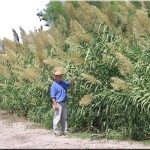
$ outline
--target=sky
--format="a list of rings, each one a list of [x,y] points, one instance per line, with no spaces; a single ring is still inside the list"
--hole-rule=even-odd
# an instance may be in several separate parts
[[[20,33],[19,26],[20,26],[27,32],[25,33],[29,33],[29,31],[34,31],[34,28],[40,28],[40,26],[45,24],[45,22],[44,21],[40,21],[39,17],[35,14],[40,11],[47,7],[45,5],[51,0],[0,0],[0,39],[7,38],[11,40],[15,39],[14,38],[13,35],[12,28],[14,28],[20,37]],[[46,28],[47,27],[43,28],[46,29]]]

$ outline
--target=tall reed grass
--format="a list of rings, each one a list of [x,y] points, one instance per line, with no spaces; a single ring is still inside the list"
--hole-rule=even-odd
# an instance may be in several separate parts
[[[111,7],[107,7],[111,3],[103,4],[107,9],[100,10],[96,7],[86,2],[77,2],[79,7],[74,8],[71,2],[64,2],[64,7],[68,13],[70,20],[69,29],[67,29],[66,20],[59,15],[58,26],[52,25],[50,29],[46,31],[30,32],[29,35],[22,33],[23,44],[17,45],[12,41],[8,39],[4,38],[5,50],[5,54],[0,54],[0,107],[7,110],[12,113],[16,113],[27,117],[33,121],[43,123],[47,128],[52,128],[52,121],[53,111],[51,106],[52,102],[49,95],[50,86],[54,80],[53,75],[54,69],[61,68],[65,71],[65,80],[69,80],[76,75],[75,84],[68,90],[69,97],[67,102],[68,106],[68,112],[69,126],[73,128],[78,128],[98,133],[103,132],[107,133],[110,130],[116,130],[120,132],[127,138],[138,140],[142,140],[150,134],[150,97],[149,93],[150,87],[150,68],[149,49],[143,43],[140,36],[143,35],[143,40],[149,41],[149,34],[148,19],[145,13],[138,10],[129,2],[120,2],[117,6],[122,15],[121,8],[129,13],[124,17],[121,15],[122,22],[127,21],[127,27],[130,28],[131,34],[126,31],[127,35],[125,36],[118,27],[115,27],[115,14]],[[105,12],[110,12],[108,16]],[[142,15],[143,17],[138,17]]]

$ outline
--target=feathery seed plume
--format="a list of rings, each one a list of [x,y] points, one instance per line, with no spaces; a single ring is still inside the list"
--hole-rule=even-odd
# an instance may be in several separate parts
[[[77,53],[72,52],[71,54],[67,56],[67,59],[70,60],[77,65],[83,64],[84,63],[84,59],[80,57],[82,56],[81,55]]]
[[[89,105],[92,101],[93,98],[91,94],[86,94],[88,95],[84,95],[80,101],[79,104],[82,105]]]
[[[33,81],[37,80],[37,79],[39,76],[41,71],[39,67],[37,66],[33,66],[26,68],[23,72],[22,71],[20,75],[22,79],[23,78],[30,80],[28,81]]]
[[[116,90],[124,90],[128,88],[127,84],[122,80],[117,77],[111,77],[111,78],[113,82],[112,84],[111,82],[111,86]]]
[[[0,61],[2,60],[2,61],[6,61],[10,59],[8,55],[6,54],[0,54],[0,56],[1,60]]]
[[[114,53],[119,60],[121,64],[120,69],[120,70],[122,74],[129,74],[133,72],[134,71],[134,67],[132,63],[126,58],[128,57],[125,57],[122,53],[115,51],[114,52]]]
[[[81,77],[82,76],[88,81],[94,84],[98,83],[98,80],[93,76],[85,73],[81,73]]]
[[[43,63],[47,65],[49,65],[53,67],[62,67],[63,62],[62,61],[50,58],[48,58],[44,60]]]

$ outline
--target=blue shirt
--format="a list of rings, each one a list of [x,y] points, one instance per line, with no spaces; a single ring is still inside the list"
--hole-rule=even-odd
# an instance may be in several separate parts
[[[60,102],[68,100],[67,99],[67,89],[70,85],[70,82],[64,81],[60,81],[59,83],[56,79],[51,86],[50,91],[50,96],[51,98],[55,98],[56,100],[56,102]]]

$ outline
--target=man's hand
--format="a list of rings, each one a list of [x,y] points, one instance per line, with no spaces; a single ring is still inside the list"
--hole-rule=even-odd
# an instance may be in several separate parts
[[[55,110],[59,109],[57,103],[56,104],[56,99],[54,98],[52,98],[52,100],[54,107]]]
[[[54,108],[55,110],[59,109],[57,103],[55,106],[54,104]]]

